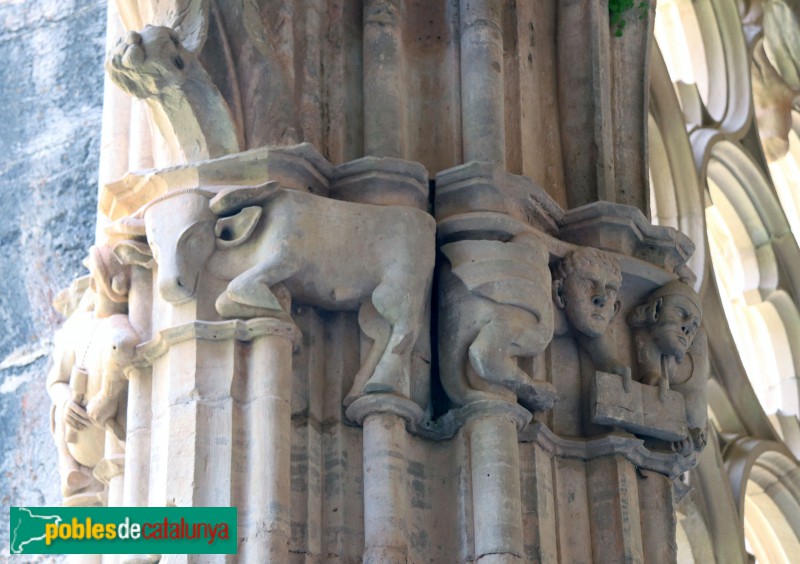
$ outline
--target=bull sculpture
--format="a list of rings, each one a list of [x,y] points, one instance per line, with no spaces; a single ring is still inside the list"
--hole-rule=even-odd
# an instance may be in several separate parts
[[[333,200],[308,193],[280,188],[274,181],[259,186],[177,190],[155,199],[126,220],[125,232],[146,235],[152,255],[158,265],[157,284],[161,297],[174,305],[192,300],[203,272],[230,282],[215,306],[222,318],[278,315],[288,311],[287,294],[295,301],[334,311],[359,311],[359,326],[374,343],[356,375],[346,404],[362,393],[392,392],[411,397],[411,353],[420,334],[427,335],[427,308],[435,257],[435,220],[425,212],[411,207],[370,205]],[[146,254],[146,246],[124,243],[116,252]],[[141,256],[128,260],[141,261],[150,257]]]

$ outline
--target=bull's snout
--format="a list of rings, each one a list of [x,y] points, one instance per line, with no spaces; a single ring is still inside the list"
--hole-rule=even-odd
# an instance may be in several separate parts
[[[174,305],[178,305],[187,302],[193,298],[195,292],[194,281],[188,282],[179,276],[164,277],[159,283],[159,292],[162,298]]]
[[[136,345],[140,342],[138,335],[131,330],[127,331],[119,331],[112,334],[110,341],[111,353],[112,357],[122,361],[129,361],[134,355]]]

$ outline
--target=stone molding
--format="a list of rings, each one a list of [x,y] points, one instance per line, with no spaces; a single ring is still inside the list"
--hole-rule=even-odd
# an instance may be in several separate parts
[[[193,339],[203,341],[237,340],[243,342],[249,342],[264,336],[279,336],[290,340],[294,349],[302,345],[302,335],[294,323],[288,321],[272,318],[255,318],[246,320],[236,319],[212,322],[196,321],[187,323],[159,331],[153,339],[138,346],[135,359],[129,369],[141,368],[150,366],[159,358],[165,354],[173,345]]]
[[[567,458],[587,460],[608,456],[620,455],[639,468],[653,471],[673,479],[692,468],[697,462],[697,455],[682,456],[676,453],[656,450],[646,447],[645,441],[627,433],[612,432],[592,439],[575,439],[557,435],[541,423],[535,423],[520,432],[520,442],[535,442],[552,455]]]

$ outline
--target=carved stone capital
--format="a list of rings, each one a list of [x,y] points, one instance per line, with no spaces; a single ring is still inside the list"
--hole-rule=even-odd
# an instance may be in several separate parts
[[[696,247],[689,237],[670,227],[652,225],[638,208],[601,201],[570,210],[565,213],[558,235],[560,239],[581,246],[589,246],[639,259],[661,268],[669,274],[674,274],[693,282],[695,276],[686,268],[686,263]]]
[[[346,416],[349,420],[361,425],[368,416],[379,413],[393,414],[405,420],[408,428],[413,429],[419,424],[423,417],[423,412],[417,403],[405,398],[391,394],[366,394],[356,399],[347,407]]]

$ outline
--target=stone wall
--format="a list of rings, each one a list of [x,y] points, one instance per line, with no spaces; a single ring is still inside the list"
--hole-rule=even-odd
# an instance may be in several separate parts
[[[44,0],[35,2],[0,2],[0,187],[6,219],[0,223],[0,269],[5,287],[0,294],[0,431],[0,536],[3,553],[7,551],[9,505],[60,505],[57,457],[49,432],[50,402],[45,389],[53,331],[63,322],[50,303],[57,292],[85,270],[80,264],[93,240],[102,111],[104,46],[107,4],[99,0]]]

